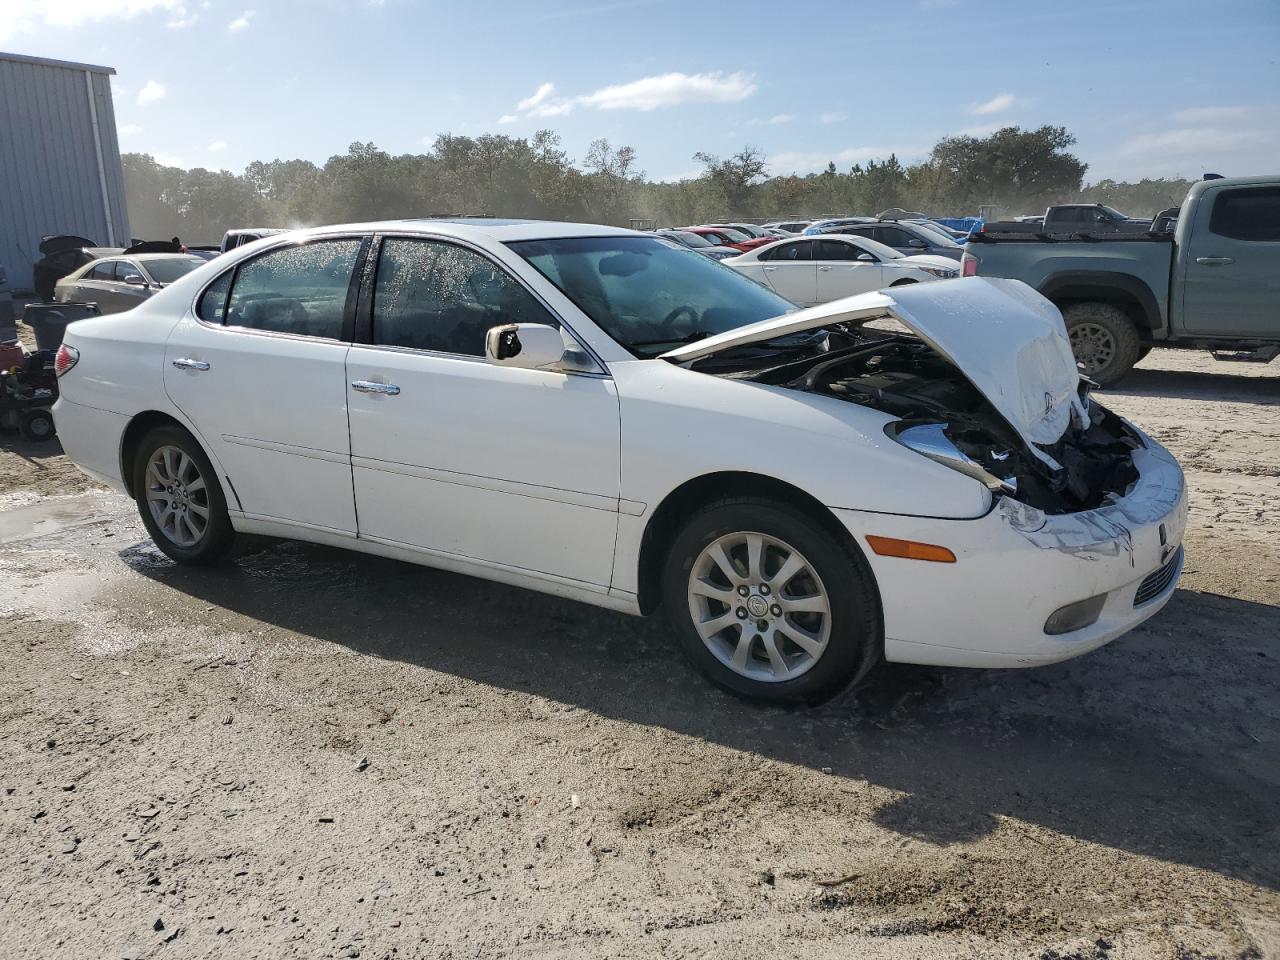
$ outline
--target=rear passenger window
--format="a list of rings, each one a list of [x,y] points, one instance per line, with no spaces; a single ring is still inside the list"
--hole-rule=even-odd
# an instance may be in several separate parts
[[[1280,188],[1247,188],[1221,191],[1214,202],[1209,227],[1210,232],[1223,237],[1245,241],[1280,241]]]
[[[818,249],[816,259],[828,261],[856,261],[858,257],[863,251],[848,243],[832,240],[822,240],[817,243]]]
[[[356,238],[319,241],[274,251],[244,262],[237,268],[228,299],[224,319],[225,325],[282,333],[332,339],[340,339],[350,283],[362,240]]]
[[[758,259],[769,261],[810,261],[814,258],[812,253],[813,241],[801,241],[796,243],[780,244],[764,249]]]
[[[510,323],[539,323],[558,326],[557,321],[522,285],[488,259],[462,247],[430,240],[395,238],[384,240],[380,254],[372,307],[372,343],[472,356],[483,356],[486,332],[492,327]]]

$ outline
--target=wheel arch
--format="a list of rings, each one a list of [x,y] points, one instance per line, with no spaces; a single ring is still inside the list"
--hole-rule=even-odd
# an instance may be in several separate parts
[[[1066,271],[1049,275],[1040,285],[1039,292],[1061,309],[1079,302],[1101,302],[1111,304],[1122,310],[1139,330],[1148,334],[1164,326],[1158,301],[1150,286],[1140,278],[1131,274],[1103,271]]]
[[[126,427],[122,435],[120,450],[120,475],[126,492],[132,497],[137,494],[133,489],[132,464],[139,445],[147,433],[154,428],[164,426],[175,426],[190,434],[213,466],[223,489],[223,494],[229,508],[233,503],[236,509],[240,509],[239,498],[225,471],[216,457],[192,426],[170,413],[159,410],[151,409],[136,414]]]
[[[671,544],[686,520],[700,509],[716,501],[736,497],[757,497],[778,501],[801,511],[815,521],[841,543],[861,554],[862,550],[852,535],[827,507],[809,493],[790,483],[766,475],[740,471],[719,471],[701,475],[686,481],[668,493],[651,513],[641,538],[638,565],[639,604],[642,614],[651,613],[658,606],[661,596],[662,567]],[[879,605],[879,591],[872,571],[872,579]]]

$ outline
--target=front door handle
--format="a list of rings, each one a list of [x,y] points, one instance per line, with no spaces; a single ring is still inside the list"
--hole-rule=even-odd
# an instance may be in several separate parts
[[[1196,262],[1203,265],[1223,265],[1233,263],[1234,259],[1230,257],[1197,257]]]
[[[352,389],[362,393],[391,396],[399,395],[400,389],[398,385],[360,380],[351,382]]]
[[[172,361],[172,365],[176,368],[186,370],[206,371],[210,369],[210,364],[206,361],[184,358],[177,358]]]
[[[763,268],[764,272],[773,272],[778,268],[771,266],[766,266]]]
[[[829,266],[819,266],[818,269],[821,272],[829,272],[832,268]]]

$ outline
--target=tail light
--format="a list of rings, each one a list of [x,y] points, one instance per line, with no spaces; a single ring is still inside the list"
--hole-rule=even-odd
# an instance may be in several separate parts
[[[967,251],[962,254],[960,266],[961,270],[961,276],[966,277],[976,276],[978,273],[979,260]]]
[[[76,348],[68,346],[64,343],[59,348],[56,354],[54,365],[55,375],[60,377],[73,368],[79,360],[79,352]]]

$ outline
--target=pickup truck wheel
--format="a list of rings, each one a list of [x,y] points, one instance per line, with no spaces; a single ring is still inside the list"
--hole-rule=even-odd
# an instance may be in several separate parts
[[[1141,346],[1137,331],[1132,322],[1119,308],[1107,303],[1076,303],[1066,308],[1063,313],[1073,352],[1085,375],[1104,386],[1112,384],[1129,371],[1139,358]]]

